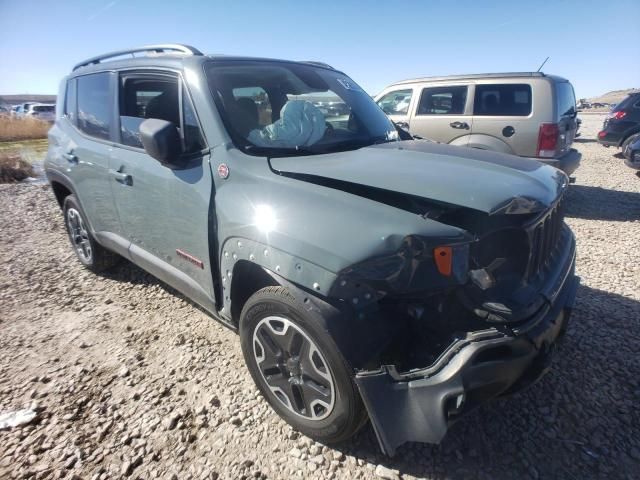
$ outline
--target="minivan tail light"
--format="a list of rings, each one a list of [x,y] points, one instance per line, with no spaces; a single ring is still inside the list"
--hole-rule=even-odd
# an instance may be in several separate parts
[[[618,111],[614,113],[613,114],[611,118],[618,120],[619,120],[625,117],[626,116],[626,112],[624,111]]]
[[[537,156],[540,157],[550,158],[555,156],[559,135],[559,128],[557,124],[553,123],[544,123],[540,125],[537,152]]]

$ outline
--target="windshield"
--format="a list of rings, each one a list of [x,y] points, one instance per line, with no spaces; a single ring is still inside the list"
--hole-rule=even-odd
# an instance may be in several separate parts
[[[236,147],[249,154],[275,156],[318,154],[360,148],[378,143],[397,141],[397,133],[394,126],[369,95],[349,78],[340,72],[308,65],[283,62],[249,61],[229,61],[207,64],[206,71],[211,91],[224,123]]]

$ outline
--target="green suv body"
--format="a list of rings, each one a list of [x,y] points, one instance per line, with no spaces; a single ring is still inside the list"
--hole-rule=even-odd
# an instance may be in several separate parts
[[[384,451],[391,455],[405,441],[439,442],[452,422],[481,402],[527,385],[545,372],[552,347],[567,325],[578,282],[574,274],[575,240],[563,220],[563,195],[568,183],[566,175],[552,167],[506,155],[400,138],[397,130],[375,103],[350,77],[322,63],[204,55],[190,46],[160,45],[100,56],[79,64],[61,84],[55,125],[51,128],[45,170],[64,215],[69,237],[80,261],[93,271],[109,267],[123,256],[186,295],[225,325],[239,332],[245,361],[258,388],[277,413],[298,430],[321,441],[334,442],[349,438],[370,418]],[[148,56],[120,59],[124,54],[147,51]]]

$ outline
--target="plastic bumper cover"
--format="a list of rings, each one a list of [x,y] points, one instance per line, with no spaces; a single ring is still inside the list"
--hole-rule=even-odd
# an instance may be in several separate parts
[[[432,366],[401,374],[392,366],[384,366],[378,370],[359,372],[355,378],[383,452],[393,456],[397,447],[408,441],[439,443],[452,423],[470,409],[495,396],[516,391],[537,381],[547,370],[555,342],[565,329],[574,303],[579,280],[575,275],[575,242],[566,261],[544,293],[548,302],[529,322],[512,329],[489,329],[470,333],[454,342]]]
[[[561,157],[557,158],[534,158],[538,161],[550,165],[563,171],[569,176],[579,167],[581,160],[582,154],[575,149],[571,148],[566,154]]]

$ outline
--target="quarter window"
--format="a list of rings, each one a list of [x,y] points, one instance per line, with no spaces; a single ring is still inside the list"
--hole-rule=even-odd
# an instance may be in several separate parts
[[[110,80],[111,78],[109,73],[100,73],[77,77],[77,125],[79,129],[88,135],[98,138],[105,139],[109,139],[110,135],[110,124],[112,116],[112,102],[110,94]]]
[[[71,79],[67,82],[65,98],[64,113],[68,118],[71,123],[75,124],[76,120],[76,79]]]
[[[450,86],[448,87],[432,87],[423,89],[417,111],[417,115],[460,115],[464,114],[468,88],[467,86]]]
[[[413,92],[411,88],[406,90],[397,90],[386,94],[378,100],[378,104],[387,115],[407,115]]]
[[[476,85],[475,92],[474,111],[474,115],[479,116],[526,116],[530,114],[532,109],[532,102],[531,89],[530,85],[524,84],[506,84],[504,85]]]

